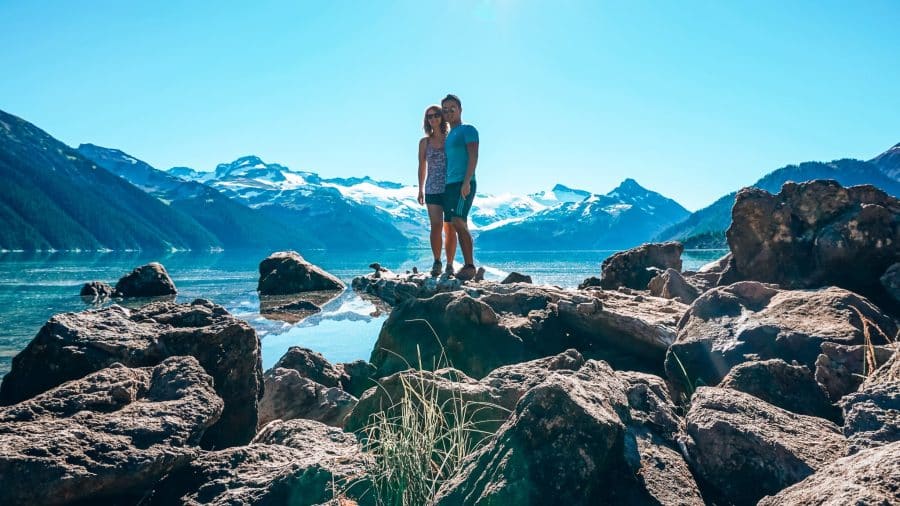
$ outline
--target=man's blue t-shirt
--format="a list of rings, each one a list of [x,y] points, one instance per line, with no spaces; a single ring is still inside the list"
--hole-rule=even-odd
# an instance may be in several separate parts
[[[466,145],[470,143],[479,141],[477,129],[474,126],[466,124],[460,124],[449,132],[445,141],[446,164],[447,168],[446,179],[447,184],[462,182],[464,180],[469,159]],[[474,173],[470,181],[475,181]]]

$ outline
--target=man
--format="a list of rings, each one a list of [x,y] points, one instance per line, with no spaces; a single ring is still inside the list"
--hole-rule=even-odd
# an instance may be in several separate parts
[[[465,264],[457,273],[456,277],[463,280],[470,280],[477,274],[474,262],[473,240],[467,225],[467,217],[472,205],[476,191],[475,171],[478,158],[479,139],[477,130],[471,125],[463,124],[461,117],[462,110],[460,98],[449,93],[441,102],[443,114],[451,129],[445,140],[445,147],[447,171],[444,198],[444,206],[445,220],[451,223],[458,237],[458,242]]]

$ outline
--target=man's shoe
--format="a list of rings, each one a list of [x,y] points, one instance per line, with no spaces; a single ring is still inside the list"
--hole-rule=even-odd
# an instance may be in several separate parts
[[[442,262],[439,260],[435,260],[432,267],[431,271],[431,275],[432,277],[436,277],[440,275],[442,271]]]
[[[453,275],[455,271],[455,270],[452,263],[449,263],[446,268],[444,272],[448,275]]]
[[[461,280],[466,281],[470,280],[474,278],[477,272],[475,266],[471,264],[467,264],[456,273],[456,278]]]

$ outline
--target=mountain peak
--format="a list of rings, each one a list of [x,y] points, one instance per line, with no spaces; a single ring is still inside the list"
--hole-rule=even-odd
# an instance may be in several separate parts
[[[607,195],[614,196],[613,194],[619,194],[632,195],[638,193],[646,193],[650,191],[643,187],[635,180],[631,178],[626,178],[613,190]]]

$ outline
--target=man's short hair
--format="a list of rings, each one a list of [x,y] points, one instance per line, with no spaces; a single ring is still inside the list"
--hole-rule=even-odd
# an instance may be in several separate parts
[[[452,101],[456,103],[458,108],[462,110],[461,102],[459,98],[455,95],[451,94],[447,94],[441,101],[442,104],[447,101]]]

